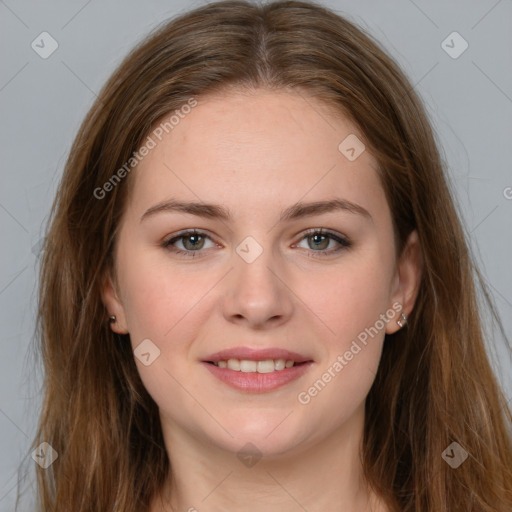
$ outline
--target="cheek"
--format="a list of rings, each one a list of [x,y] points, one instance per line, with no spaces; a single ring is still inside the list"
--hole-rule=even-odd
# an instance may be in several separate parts
[[[122,262],[123,274],[123,303],[128,323],[128,328],[135,341],[141,337],[153,337],[161,343],[166,343],[174,338],[174,333],[187,325],[188,315],[192,313],[208,289],[208,277],[200,274],[190,272],[183,274],[168,265],[163,261],[156,261],[143,255],[127,258]]]
[[[390,289],[392,261],[380,255],[378,251],[369,251],[364,254],[352,255],[334,268],[328,268],[314,276],[297,283],[298,294],[317,319],[321,320],[322,330],[326,340],[330,340],[337,350],[341,349],[361,332],[374,325],[390,306]]]
[[[123,303],[128,325],[132,347],[135,351],[144,340],[150,340],[158,356],[150,366],[146,366],[139,360],[135,359],[140,374],[145,386],[157,403],[164,403],[170,396],[174,396],[173,402],[179,404],[182,393],[179,384],[187,381],[188,376],[196,369],[197,361],[194,342],[200,338],[204,324],[211,313],[213,294],[209,293],[221,277],[212,272],[192,272],[190,267],[181,270],[169,264],[165,258],[155,257],[154,251],[141,251],[119,259],[120,277],[123,283]]]
[[[355,269],[324,289],[325,293],[316,297],[320,317],[329,328],[330,332],[322,337],[324,352],[322,359],[297,396],[297,401],[309,417],[317,419],[319,432],[330,432],[348,420],[363,403],[373,383],[379,366],[385,333],[386,322],[382,318],[392,318],[395,312],[390,313],[387,281],[382,272],[372,271],[366,267],[359,270]]]
[[[298,396],[298,401],[312,418],[322,418],[321,431],[330,430],[347,420],[364,401],[374,381],[380,361],[385,333],[386,320],[391,322],[396,313],[389,304],[390,294],[390,285],[393,266],[393,255],[391,250],[379,250],[376,244],[373,249],[346,260],[336,272],[336,277],[330,274],[331,279],[324,279],[325,285],[321,288],[311,286],[312,300],[316,305],[320,317],[329,328],[329,334],[323,339],[326,350],[325,356],[310,379],[304,386]]]
[[[390,284],[393,265],[392,252],[384,253],[376,245],[372,249],[347,258],[336,270],[329,269],[324,275],[307,281],[301,292],[309,300],[304,300],[309,307],[322,322],[318,324],[326,326],[322,331],[323,356],[310,382],[306,383],[302,390],[305,394],[299,402],[310,407],[309,412],[333,407],[330,419],[335,424],[340,421],[364,400],[373,382],[379,365],[387,323],[397,314],[390,306]]]
[[[144,387],[163,411],[171,412],[174,417],[179,419],[178,411],[188,410],[197,415],[196,420],[186,425],[186,429],[193,429],[195,424],[201,421],[201,410],[196,411],[197,403],[183,390],[183,386],[190,388],[189,377],[195,369],[197,362],[193,360],[190,350],[194,340],[198,338],[207,302],[203,297],[213,285],[207,276],[189,273],[185,276],[175,270],[171,273],[165,263],[156,263],[150,259],[132,254],[130,260],[126,259],[123,263],[124,274],[123,303],[128,323],[132,347],[137,353],[137,347],[145,340],[150,340],[149,348],[151,363],[146,366],[135,354],[135,362]]]

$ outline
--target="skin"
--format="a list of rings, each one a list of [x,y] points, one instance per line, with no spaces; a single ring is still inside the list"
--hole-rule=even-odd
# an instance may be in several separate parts
[[[385,335],[399,330],[397,313],[308,404],[299,403],[298,394],[309,389],[365,329],[373,325],[395,302],[409,315],[417,295],[422,266],[418,235],[413,231],[401,259],[396,259],[391,213],[376,171],[377,163],[367,150],[351,162],[337,148],[350,133],[364,138],[353,124],[308,95],[292,91],[259,90],[250,93],[237,91],[200,98],[197,106],[147,155],[131,176],[131,199],[121,223],[115,254],[115,278],[107,276],[102,297],[109,313],[118,319],[112,327],[117,333],[129,333],[134,350],[146,338],[160,349],[160,355],[149,367],[135,359],[143,383],[159,407],[165,442],[173,473],[161,495],[151,506],[152,512],[163,510],[326,511],[358,512],[387,509],[364,484],[359,456],[364,422],[364,404],[379,365]],[[307,355],[315,362],[302,377],[272,392],[256,394],[235,390],[215,378],[200,362],[211,352],[242,345],[254,348],[279,347]],[[326,200],[339,197],[364,207],[372,218],[341,210],[280,223],[279,212],[295,203]],[[219,204],[230,209],[234,217],[228,221],[169,211],[140,218],[149,208],[169,198]],[[193,257],[175,254],[161,242],[190,227],[205,231],[210,238],[199,239],[200,253]],[[322,256],[317,251],[341,247],[334,239],[315,240],[304,231],[323,228],[350,239],[353,246]],[[248,264],[235,250],[247,236],[252,236],[264,250],[256,260]],[[249,441],[263,456],[253,467],[246,467],[235,455]],[[175,240],[174,247],[193,253],[194,239]]]

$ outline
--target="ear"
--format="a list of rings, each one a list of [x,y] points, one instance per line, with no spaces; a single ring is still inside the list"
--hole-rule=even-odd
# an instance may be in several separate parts
[[[399,259],[394,280],[394,289],[391,299],[391,304],[399,303],[401,307],[396,316],[396,320],[388,323],[386,327],[386,334],[391,334],[397,331],[401,328],[396,321],[400,319],[400,314],[405,313],[408,317],[413,309],[418,294],[423,268],[423,259],[421,246],[416,229],[409,236],[403,251]]]
[[[116,318],[115,322],[110,323],[111,329],[118,334],[128,334],[128,330],[124,308],[120,299],[110,272],[107,272],[104,276],[102,284],[102,291],[101,289],[102,300],[108,312],[108,316],[115,316]]]

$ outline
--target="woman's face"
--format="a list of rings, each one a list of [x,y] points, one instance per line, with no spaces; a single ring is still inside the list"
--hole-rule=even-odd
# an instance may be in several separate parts
[[[362,135],[347,119],[331,113],[314,98],[296,93],[260,90],[252,94],[234,93],[205,97],[158,140],[131,175],[132,195],[121,223],[116,250],[117,286],[107,283],[103,296],[109,312],[118,318],[112,329],[129,334],[142,382],[159,407],[164,433],[167,437],[191,436],[199,442],[236,452],[249,442],[265,455],[281,454],[316,444],[339,431],[361,412],[378,368],[385,334],[397,331],[400,311],[411,312],[419,279],[417,239],[414,232],[403,259],[396,261],[391,214],[376,169],[376,162],[361,143]],[[183,230],[197,230],[199,234],[185,235]]]

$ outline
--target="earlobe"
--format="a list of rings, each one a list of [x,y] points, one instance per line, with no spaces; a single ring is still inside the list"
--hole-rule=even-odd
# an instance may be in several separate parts
[[[419,290],[423,268],[423,261],[422,250],[417,231],[415,230],[410,233],[405,247],[398,262],[397,269],[397,275],[398,285],[392,297],[392,304],[397,302],[402,306],[395,320],[387,324],[386,333],[391,334],[406,326],[407,318],[413,309]]]
[[[107,311],[107,317],[105,320],[110,326],[113,331],[119,334],[127,334],[128,332],[124,308],[120,300],[112,279],[110,273],[106,273],[103,279],[101,294],[102,295],[102,299]]]

